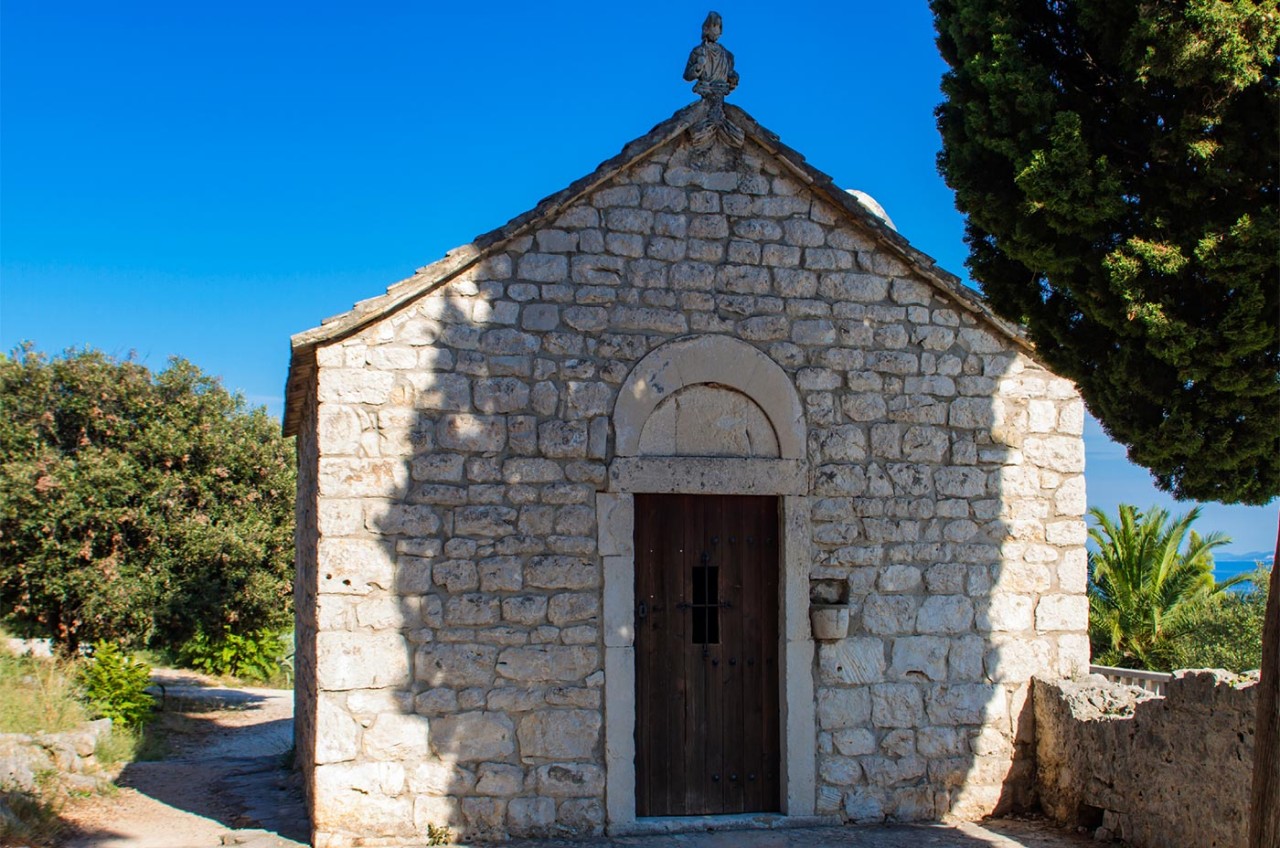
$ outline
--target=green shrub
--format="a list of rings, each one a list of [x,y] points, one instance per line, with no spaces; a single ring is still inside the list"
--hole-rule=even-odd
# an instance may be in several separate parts
[[[178,658],[182,664],[209,674],[228,675],[248,680],[263,682],[287,673],[290,668],[287,660],[292,641],[287,632],[259,629],[240,635],[227,629],[215,639],[200,631],[179,649]]]
[[[100,641],[95,644],[92,658],[85,663],[80,674],[85,700],[98,717],[110,718],[114,723],[133,728],[141,727],[151,719],[155,706],[154,698],[145,691],[149,684],[150,668],[147,664],[128,655],[113,643]]]
[[[1170,641],[1164,663],[1168,669],[1197,668],[1222,668],[1236,673],[1260,668],[1261,662],[1263,628],[1267,601],[1269,573],[1262,569],[1250,577],[1251,588],[1242,592],[1232,592],[1217,596],[1194,609]]]

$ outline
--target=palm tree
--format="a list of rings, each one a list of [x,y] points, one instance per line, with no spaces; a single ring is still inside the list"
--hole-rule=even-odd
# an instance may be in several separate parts
[[[1170,521],[1168,511],[1154,506],[1144,513],[1130,504],[1119,504],[1118,522],[1097,508],[1089,509],[1095,524],[1088,533],[1097,550],[1089,553],[1089,576],[1090,636],[1095,660],[1103,664],[1154,669],[1161,665],[1168,638],[1177,632],[1180,624],[1198,605],[1248,577],[1238,577],[1219,583],[1214,583],[1212,550],[1231,541],[1222,532],[1201,536],[1190,528],[1200,515],[1199,507]]]

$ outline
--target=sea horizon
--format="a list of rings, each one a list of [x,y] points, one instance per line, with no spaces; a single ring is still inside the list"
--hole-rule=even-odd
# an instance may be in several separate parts
[[[1257,570],[1260,566],[1267,568],[1271,566],[1269,554],[1267,560],[1257,559],[1214,559],[1214,577],[1216,581],[1221,582],[1232,578],[1238,575],[1250,573]]]

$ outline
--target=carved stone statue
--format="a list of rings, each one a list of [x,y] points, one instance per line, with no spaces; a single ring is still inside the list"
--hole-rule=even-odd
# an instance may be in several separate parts
[[[684,80],[696,80],[693,91],[707,99],[714,97],[723,98],[737,86],[739,77],[734,68],[734,61],[732,53],[716,42],[722,33],[722,18],[717,12],[711,11],[702,25],[702,43],[692,50],[684,73]]]
[[[702,25],[702,43],[691,51],[684,74],[684,80],[696,80],[693,89],[709,105],[707,117],[691,128],[690,133],[696,145],[707,145],[717,137],[730,146],[741,147],[744,137],[743,131],[728,120],[723,111],[723,98],[736,88],[739,77],[734,68],[733,54],[718,43],[722,30],[722,18],[717,12],[711,11]]]

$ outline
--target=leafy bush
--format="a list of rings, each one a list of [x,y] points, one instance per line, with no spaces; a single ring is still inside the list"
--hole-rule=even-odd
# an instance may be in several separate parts
[[[1213,598],[1191,611],[1178,631],[1169,641],[1168,650],[1160,659],[1161,670],[1188,668],[1223,668],[1237,673],[1260,668],[1265,610],[1267,601],[1269,572],[1260,570],[1250,577],[1252,585],[1247,591],[1227,593]]]
[[[158,374],[129,359],[118,360],[92,350],[73,350],[51,359],[24,344],[10,356],[0,355],[0,563],[0,620],[26,633],[44,633],[71,650],[101,638],[134,648],[179,646],[201,629],[214,634],[231,625],[240,632],[287,627],[292,618],[294,451],[263,408],[253,409],[191,363],[175,358]]]
[[[94,644],[93,656],[83,667],[80,675],[86,701],[98,717],[109,718],[115,723],[134,728],[143,726],[151,719],[155,706],[154,698],[145,691],[149,684],[150,666],[130,656],[113,643],[100,641]]]
[[[220,636],[212,638],[200,630],[179,649],[178,658],[182,664],[210,674],[227,675],[254,681],[265,682],[286,672],[288,668],[286,660],[292,641],[288,632],[261,629],[240,635],[226,628]]]

